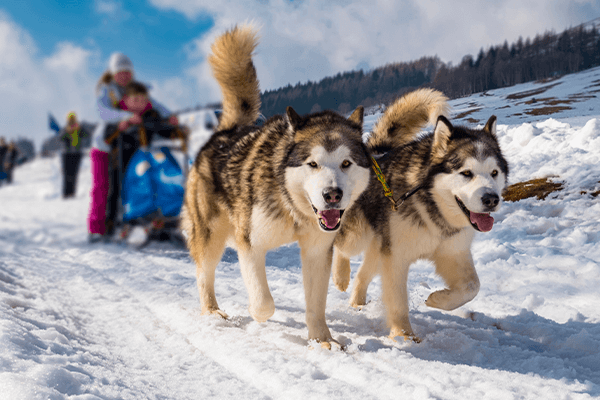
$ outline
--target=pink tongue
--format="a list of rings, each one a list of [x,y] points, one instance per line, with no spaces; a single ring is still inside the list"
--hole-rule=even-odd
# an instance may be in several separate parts
[[[488,214],[484,213],[480,213],[470,212],[470,220],[474,225],[475,223],[481,232],[487,232],[491,230],[495,219]]]
[[[340,217],[340,210],[327,210],[319,212],[319,215],[327,227],[327,228],[332,229],[336,227],[339,221]]]

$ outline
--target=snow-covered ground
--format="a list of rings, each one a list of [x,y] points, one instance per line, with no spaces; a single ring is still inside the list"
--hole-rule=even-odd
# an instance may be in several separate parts
[[[247,299],[235,251],[227,250],[217,270],[216,289],[220,306],[232,317],[228,320],[200,315],[194,264],[185,250],[156,242],[140,252],[114,244],[86,244],[86,219],[90,183],[89,160],[83,162],[76,199],[62,200],[58,159],[39,159],[16,169],[14,185],[0,188],[0,399],[358,399],[582,399],[600,397],[600,245],[600,198],[588,194],[600,189],[600,102],[595,98],[569,104],[573,109],[550,115],[527,116],[529,98],[510,100],[506,96],[561,82],[535,98],[580,96],[599,81],[599,68],[549,83],[528,84],[453,101],[455,115],[478,107],[484,108],[465,116],[483,124],[492,113],[499,116],[499,138],[511,169],[510,183],[553,175],[566,186],[543,201],[532,199],[502,205],[492,232],[476,235],[473,251],[482,289],[474,300],[451,314],[428,308],[423,304],[429,293],[443,286],[429,262],[421,261],[412,266],[409,278],[411,317],[416,333],[425,340],[421,343],[395,342],[387,337],[379,277],[369,286],[369,304],[360,312],[348,306],[348,296],[330,285],[327,308],[328,323],[334,337],[348,347],[346,351],[327,351],[308,342],[299,254],[295,244],[276,249],[267,255],[267,273],[277,310],[268,323],[254,323],[247,311]],[[355,259],[351,270],[356,273],[360,260]]]

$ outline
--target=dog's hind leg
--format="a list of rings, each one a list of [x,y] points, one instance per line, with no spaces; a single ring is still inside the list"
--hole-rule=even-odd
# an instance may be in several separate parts
[[[332,242],[328,240],[321,235],[317,237],[308,236],[299,238],[299,243],[301,251],[303,282],[305,295],[306,309],[306,319],[308,330],[308,336],[309,340],[315,340],[320,343],[322,347],[330,349],[333,342],[339,345],[332,337],[329,329],[327,326],[325,316],[327,294],[331,270],[333,249]]]
[[[379,270],[380,258],[380,245],[379,247],[374,239],[365,252],[364,259],[355,277],[352,293],[349,302],[352,307],[359,308],[367,304],[367,292],[368,286]]]
[[[242,275],[249,297],[249,311],[254,320],[258,322],[265,322],[272,316],[275,310],[274,302],[268,286],[265,264],[266,251],[261,251],[246,244],[238,245],[238,255],[240,263]]]
[[[226,245],[228,220],[227,222],[223,213],[222,217],[218,218],[215,223],[210,224],[217,229],[211,231],[205,230],[202,235],[197,235],[189,242],[190,252],[196,263],[196,271],[197,285],[200,297],[201,309],[203,315],[210,314],[218,315],[224,318],[228,318],[227,314],[220,310],[216,298],[214,285],[215,279],[215,270],[220,260]]]
[[[479,278],[475,269],[470,250],[471,240],[460,243],[461,238],[457,238],[442,243],[435,252],[432,259],[436,267],[436,271],[444,280],[448,288],[432,293],[425,302],[427,306],[447,310],[453,310],[465,304],[473,299],[478,293],[480,286]]]
[[[417,342],[421,341],[414,333],[410,323],[409,314],[407,280],[410,263],[397,255],[394,257],[390,254],[385,254],[381,256],[382,261],[381,266],[383,297],[383,301],[386,307],[388,325],[390,325],[390,337],[393,338],[400,336],[407,340],[411,340]]]

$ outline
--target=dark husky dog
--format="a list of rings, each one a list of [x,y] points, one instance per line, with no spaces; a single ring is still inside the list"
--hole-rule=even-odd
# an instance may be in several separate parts
[[[334,237],[345,219],[344,210],[351,206],[367,186],[370,174],[370,163],[362,138],[363,109],[359,106],[348,119],[333,112],[327,111],[302,117],[289,107],[285,116],[274,116],[261,127],[253,126],[261,108],[259,86],[251,56],[257,43],[254,30],[248,26],[235,28],[219,37],[213,45],[209,62],[223,93],[223,113],[217,130],[200,151],[188,178],[182,219],[188,246],[197,266],[197,281],[203,314],[227,315],[218,308],[214,287],[215,269],[227,243],[237,249],[243,278],[249,295],[249,312],[256,321],[265,321],[274,314],[275,307],[267,282],[265,267],[265,256],[268,250],[297,240],[300,246],[306,299],[308,336],[328,347],[334,342],[325,321],[326,298],[332,260]]]
[[[350,276],[349,257],[365,252],[364,261],[356,276],[350,302],[352,306],[358,307],[365,304],[368,284],[378,272],[382,275],[383,301],[386,307],[391,337],[402,336],[418,341],[409,322],[407,283],[409,267],[417,259],[426,258],[434,262],[436,271],[444,280],[449,288],[432,293],[426,301],[427,306],[448,310],[454,309],[474,299],[480,286],[470,249],[475,231],[490,231],[494,220],[488,213],[498,210],[508,173],[508,165],[501,152],[496,136],[496,117],[492,115],[483,129],[471,129],[452,125],[443,114],[447,108],[446,98],[441,93],[426,89],[407,95],[387,110],[375,127],[366,145],[373,154],[384,154],[378,161],[384,180],[394,193],[397,207],[392,208],[392,202],[386,197],[381,183],[374,179],[353,206],[346,211],[346,222],[336,237],[333,276],[336,286],[343,291],[348,287]],[[416,135],[429,119],[437,122],[434,132],[421,137]]]

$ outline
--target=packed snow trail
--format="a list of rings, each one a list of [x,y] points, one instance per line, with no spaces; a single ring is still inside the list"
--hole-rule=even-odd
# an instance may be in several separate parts
[[[592,240],[554,250],[537,246],[545,229],[522,227],[524,217],[544,226],[558,217],[566,226],[545,237],[546,242],[561,234],[568,240],[579,237],[578,228],[570,220],[598,229],[598,222],[589,221],[590,215],[598,211],[598,203],[583,199],[573,200],[574,208],[545,204],[541,210],[535,201],[505,205],[491,236],[480,235],[473,248],[483,286],[477,299],[456,313],[443,313],[423,306],[424,298],[441,283],[427,262],[419,262],[411,269],[411,318],[423,344],[399,343],[388,339],[378,279],[369,287],[370,303],[360,312],[347,306],[348,295],[330,287],[327,311],[328,322],[335,338],[347,346],[347,351],[326,351],[307,341],[299,253],[296,245],[284,246],[267,255],[268,280],[278,309],[271,320],[259,325],[247,313],[247,300],[235,251],[227,250],[217,271],[216,284],[221,307],[232,317],[228,320],[200,315],[193,263],[186,250],[155,243],[141,253],[119,245],[87,245],[85,230],[89,163],[84,165],[77,199],[64,201],[58,197],[58,159],[37,160],[20,168],[15,186],[3,188],[0,242],[1,355],[0,392],[12,399],[50,398],[55,399],[331,398],[369,399],[407,397],[414,398],[527,398],[533,394],[550,398],[583,398],[599,394],[600,313],[592,309],[597,303],[598,253],[587,245]],[[565,308],[552,307],[558,317],[576,315],[559,323],[522,308],[543,309],[544,303],[561,298]],[[572,294],[564,293],[557,280],[570,287]],[[560,257],[560,265],[542,267]],[[583,269],[569,268],[587,261]],[[354,273],[360,260],[353,260]],[[587,256],[577,252],[585,248]]]

